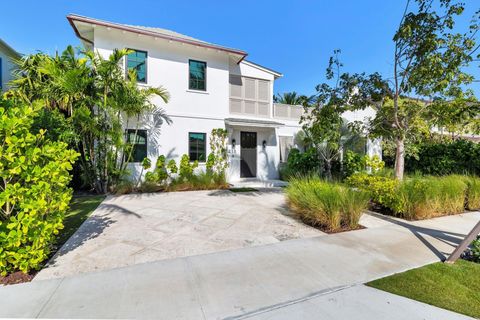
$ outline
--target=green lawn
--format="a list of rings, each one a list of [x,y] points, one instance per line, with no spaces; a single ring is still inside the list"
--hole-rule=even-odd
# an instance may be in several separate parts
[[[450,265],[442,263],[437,263],[391,276],[368,283],[367,285],[379,289],[449,310],[471,316],[476,318],[480,318],[480,264],[475,263],[462,260],[458,260],[454,265]]]
[[[102,195],[95,195],[93,196],[85,196],[73,197],[70,204],[70,209],[67,213],[65,217],[64,224],[64,228],[61,230],[57,240],[57,246],[61,247],[90,215],[104,199],[106,197]]]

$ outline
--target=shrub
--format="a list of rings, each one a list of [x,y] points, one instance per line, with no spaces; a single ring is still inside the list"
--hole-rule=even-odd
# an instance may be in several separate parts
[[[480,236],[475,240],[473,241],[470,247],[470,252],[472,261],[477,262],[475,263],[480,263]]]
[[[408,156],[406,159],[405,167],[408,172],[420,172],[427,175],[445,175],[457,173],[458,174],[469,174],[480,175],[480,144],[468,140],[458,139],[458,140],[447,142],[431,142],[425,143],[419,146],[418,155],[417,157]]]
[[[27,272],[39,268],[41,264],[48,256],[56,236],[63,227],[62,222],[70,201],[72,192],[68,185],[71,179],[69,172],[78,155],[63,142],[53,142],[45,138],[45,130],[40,130],[36,133],[31,133],[31,128],[35,114],[42,108],[37,105],[15,105],[10,101],[0,100],[0,164],[0,191],[0,274],[4,275],[17,271]]]
[[[350,150],[347,150],[343,159],[343,163],[344,177],[348,177],[355,173],[360,172],[365,170],[365,158],[363,157],[359,154]]]
[[[460,213],[464,211],[464,205],[467,187],[462,177],[456,176],[434,177],[429,176],[425,177],[417,177],[409,178],[400,184],[398,191],[398,196],[404,207],[395,211],[396,214],[407,219],[424,219],[444,215]]]
[[[206,173],[202,171],[197,174],[191,175],[187,178],[173,179],[167,188],[167,191],[178,191],[199,190],[203,190],[224,189],[229,188],[225,178],[225,175],[221,175],[207,171]]]
[[[121,195],[122,194],[128,194],[133,192],[134,190],[134,183],[130,180],[128,178],[124,178],[120,180],[119,180],[115,186],[114,190],[115,194]]]
[[[479,210],[480,208],[480,178],[472,176],[470,176],[465,178],[465,181],[467,185],[466,207],[469,210]]]
[[[195,161],[191,163],[190,160],[189,156],[185,153],[181,158],[179,172],[180,179],[185,180],[186,180],[190,179],[193,175],[194,171],[198,166],[198,161]]]
[[[293,211],[300,215],[302,219],[314,225],[319,225],[327,231],[333,232],[345,228],[356,228],[362,213],[366,208],[368,204],[369,196],[365,192],[352,190],[340,184],[326,182],[317,177],[308,177],[304,178],[292,178],[286,190],[289,205]]]
[[[371,199],[376,203],[394,212],[401,211],[403,207],[401,202],[397,195],[397,190],[399,183],[398,181],[392,178],[359,172],[352,175],[345,180],[347,184],[360,190],[362,190],[370,194]]]
[[[178,171],[178,169],[176,163],[174,159],[172,159],[168,162],[167,166],[168,172],[169,170],[170,175],[176,174]]]

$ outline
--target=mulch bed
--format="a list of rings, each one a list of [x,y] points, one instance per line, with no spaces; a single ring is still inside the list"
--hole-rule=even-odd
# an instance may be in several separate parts
[[[9,285],[22,283],[26,282],[30,282],[33,279],[37,272],[33,272],[29,274],[26,274],[20,271],[18,271],[13,273],[6,276],[0,276],[0,285]]]
[[[305,219],[300,219],[303,223],[320,231],[329,234],[334,234],[343,232],[359,230],[363,229],[367,228],[359,224],[356,228],[351,228],[348,226],[342,226],[338,229],[336,230],[331,230],[326,227],[326,226],[313,223],[312,222]]]

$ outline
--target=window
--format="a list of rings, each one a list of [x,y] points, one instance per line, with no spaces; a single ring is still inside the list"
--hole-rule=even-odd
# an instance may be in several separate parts
[[[205,162],[206,160],[206,133],[189,133],[189,156],[191,161],[195,161],[196,160],[200,162]]]
[[[132,162],[142,162],[147,156],[147,131],[143,130],[127,129],[127,142],[131,144],[133,149],[131,153],[131,158],[127,161]]]
[[[206,62],[197,61],[193,60],[189,60],[189,89],[194,90],[206,91]]]
[[[137,75],[137,81],[142,83],[146,83],[147,81],[147,65],[146,67],[147,59],[147,52],[143,51],[141,51],[130,49],[134,51],[128,55],[127,58],[127,70],[135,70]]]

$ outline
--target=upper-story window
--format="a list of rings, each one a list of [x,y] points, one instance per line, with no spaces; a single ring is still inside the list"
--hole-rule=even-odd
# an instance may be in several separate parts
[[[144,51],[129,49],[133,51],[127,56],[127,70],[135,70],[136,72],[137,77],[137,81],[141,83],[146,83],[147,81],[147,52]]]
[[[193,60],[189,60],[189,89],[194,90],[206,91],[206,69],[207,65],[206,62],[199,61]]]

